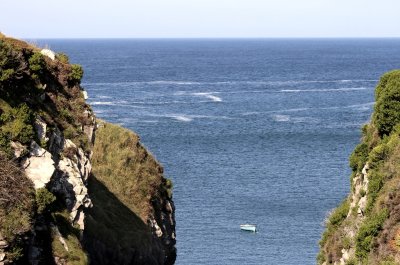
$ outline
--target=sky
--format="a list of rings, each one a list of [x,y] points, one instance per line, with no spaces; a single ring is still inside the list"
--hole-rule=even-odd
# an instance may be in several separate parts
[[[400,37],[400,0],[106,0],[2,0],[2,10],[0,18],[0,31],[7,35],[19,38],[272,38],[323,37]]]

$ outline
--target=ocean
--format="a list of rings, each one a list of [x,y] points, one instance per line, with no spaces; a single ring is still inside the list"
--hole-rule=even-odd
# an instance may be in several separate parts
[[[166,39],[60,40],[38,40],[38,44],[47,44],[52,50],[68,53],[71,63],[79,63],[84,67],[85,75],[82,84],[89,94],[89,100],[98,118],[121,125],[138,133],[143,143],[164,166],[165,176],[173,180],[176,211],[178,265],[195,264],[286,264],[315,264],[319,241],[327,214],[345,198],[350,189],[348,157],[360,139],[360,127],[370,119],[374,102],[374,88],[383,72],[400,67],[400,39]],[[256,234],[240,231],[239,224],[256,223],[259,230]]]

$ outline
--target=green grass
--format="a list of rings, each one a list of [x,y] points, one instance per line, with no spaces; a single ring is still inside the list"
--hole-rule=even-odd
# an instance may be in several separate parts
[[[96,132],[96,138],[92,160],[93,174],[89,180],[89,193],[94,205],[89,211],[86,220],[85,237],[92,242],[101,242],[108,248],[112,248],[115,255],[119,257],[132,257],[132,249],[142,255],[150,255],[149,251],[154,248],[155,241],[147,223],[149,216],[153,211],[152,200],[172,190],[172,182],[163,178],[162,173],[162,168],[154,158],[139,142],[139,137],[132,132],[119,126],[100,122],[101,126]],[[91,254],[96,260],[96,251],[92,249]]]
[[[61,212],[56,212],[52,214],[54,222],[57,226],[62,237],[63,237],[68,248],[68,252],[65,248],[59,239],[59,235],[56,234],[54,230],[52,233],[52,247],[53,255],[61,258],[65,260],[68,265],[78,265],[89,264],[88,257],[86,253],[83,249],[79,240],[80,236],[80,230],[72,226],[69,218],[69,214],[66,210]]]
[[[93,173],[99,181],[103,183],[122,203],[146,222],[148,215],[151,210],[151,199],[156,196],[159,196],[159,191],[163,183],[162,168],[154,158],[139,142],[138,136],[132,132],[119,126],[106,123],[96,131],[96,139],[93,151],[94,151],[92,159]],[[168,181],[170,189],[172,187],[172,182]]]
[[[356,257],[361,261],[365,262],[371,249],[374,239],[378,234],[381,230],[384,222],[388,217],[389,213],[387,209],[382,209],[379,213],[371,215],[363,224],[359,229],[356,238]]]

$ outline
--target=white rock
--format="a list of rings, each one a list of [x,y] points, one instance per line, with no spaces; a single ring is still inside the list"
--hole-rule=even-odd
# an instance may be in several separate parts
[[[4,240],[0,240],[0,249],[8,247],[8,242]]]
[[[153,228],[157,237],[162,237],[163,233],[161,229],[157,223],[156,220],[152,219],[151,221],[151,225]]]
[[[38,138],[42,141],[48,141],[48,138],[46,136],[47,125],[40,117],[36,119],[34,124],[37,134]]]
[[[46,150],[42,148],[34,141],[32,141],[30,147],[30,155],[33,156],[41,157],[45,155],[46,153],[51,156]]]
[[[344,261],[347,261],[350,257],[349,251],[345,249],[343,249],[341,250],[342,254],[342,257]]]
[[[14,150],[14,156],[17,158],[21,157],[26,151],[25,145],[24,147],[21,143],[17,142],[15,142],[11,141],[11,146]]]
[[[55,170],[54,162],[50,153],[49,153],[38,145],[33,140],[30,147],[30,153],[31,157],[25,158],[22,162],[23,167],[25,168],[25,172],[28,178],[31,179],[34,184],[35,189],[44,188],[50,180]]]
[[[52,51],[49,49],[42,49],[41,52],[41,54],[46,56],[53,60],[55,60],[55,56],[56,54]]]
[[[83,90],[82,93],[85,100],[87,100],[89,98],[88,95],[87,91]]]
[[[54,161],[49,156],[46,156],[42,157],[32,157],[28,159],[29,163],[25,169],[25,172],[28,178],[31,179],[34,184],[35,189],[37,189],[45,187],[46,185],[50,180],[55,170],[54,163]],[[24,165],[26,165],[26,162],[23,162]]]
[[[358,203],[358,214],[364,215],[363,214],[364,212],[366,207],[367,201],[367,197],[365,196],[361,198]]]
[[[58,167],[59,172],[62,174],[62,179],[71,185],[66,186],[64,185],[68,189],[63,189],[65,193],[65,196],[71,198],[69,206],[70,211],[70,218],[79,225],[81,229],[84,229],[84,220],[85,216],[82,210],[82,207],[87,208],[92,207],[92,203],[89,197],[87,188],[83,182],[84,176],[82,175],[78,165],[82,163],[82,159],[84,160],[88,159],[85,156],[81,157],[77,155],[78,159],[77,163],[68,158],[65,157],[59,162]],[[70,142],[66,141],[66,145],[72,146]],[[70,204],[73,202],[75,204]]]
[[[4,254],[6,253],[0,253],[0,261],[4,261],[6,255]]]
[[[64,144],[64,148],[71,148],[71,147],[76,149],[78,147],[69,139],[65,139]]]

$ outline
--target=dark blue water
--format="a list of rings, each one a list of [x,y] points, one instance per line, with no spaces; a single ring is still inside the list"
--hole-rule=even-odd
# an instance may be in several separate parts
[[[174,198],[176,205],[178,264],[314,264],[323,221],[328,211],[339,203],[349,191],[348,157],[360,137],[360,126],[368,120],[372,112],[374,88],[381,74],[391,69],[400,68],[400,39],[332,40],[59,40],[39,41],[49,44],[52,49],[69,53],[72,62],[83,64],[85,71],[83,85],[89,93],[91,103],[98,117],[122,125],[139,133],[143,142],[164,165],[166,176],[174,180]],[[259,232],[255,234],[239,231],[239,225],[247,222],[258,224]]]

